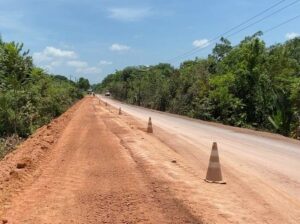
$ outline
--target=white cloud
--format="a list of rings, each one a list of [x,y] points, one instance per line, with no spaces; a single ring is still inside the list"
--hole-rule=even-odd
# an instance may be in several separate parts
[[[64,50],[50,46],[48,46],[41,52],[37,52],[33,53],[33,58],[34,60],[38,65],[44,62],[48,62],[59,61],[67,59],[73,59],[77,57],[77,54],[73,51]]]
[[[193,41],[193,46],[200,48],[203,48],[209,45],[209,40],[205,39],[201,39]]]
[[[40,64],[43,62],[46,62],[51,61],[51,58],[43,53],[44,52],[36,52],[34,53],[33,54],[33,59],[35,63]]]
[[[77,56],[75,52],[73,51],[65,50],[61,50],[61,49],[49,46],[44,49],[43,54],[45,54],[47,56],[57,58],[76,58]]]
[[[68,66],[73,68],[75,73],[82,75],[91,75],[100,74],[102,70],[101,71],[100,65],[96,66],[89,66],[89,64],[85,61],[75,59],[79,57],[75,51],[59,49],[54,47],[48,46],[42,51],[33,53],[33,58],[35,63],[39,66],[51,72],[55,72],[58,70],[64,69],[67,65]],[[103,62],[110,63],[106,61],[105,61],[101,61]]]
[[[112,46],[110,48],[111,51],[120,51],[118,52],[122,51],[126,51],[130,50],[130,47],[129,46],[116,43],[114,44],[112,44]]]
[[[98,67],[85,67],[81,68],[77,68],[76,70],[76,73],[79,73],[83,75],[96,74],[100,74],[102,70]]]
[[[117,20],[122,21],[128,22],[137,21],[142,19],[150,15],[151,14],[151,10],[148,8],[111,8],[113,9],[109,9],[109,17]]]
[[[111,61],[101,60],[100,60],[99,64],[102,65],[110,65],[113,63]]]
[[[52,61],[49,65],[52,67],[57,67],[61,65],[62,63],[62,61]]]
[[[87,62],[78,60],[71,60],[73,61],[69,61],[66,63],[67,65],[75,68],[75,72],[79,74],[86,75],[94,74],[98,74],[102,71],[100,67],[93,66],[89,66]]]
[[[84,61],[74,60],[70,61],[68,61],[67,64],[69,66],[77,68],[84,68],[88,67],[88,63]]]
[[[289,39],[293,39],[300,36],[300,34],[293,32],[289,33],[288,33],[285,35],[286,39],[291,40]]]

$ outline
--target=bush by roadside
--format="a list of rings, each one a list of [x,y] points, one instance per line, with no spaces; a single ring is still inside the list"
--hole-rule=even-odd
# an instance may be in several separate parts
[[[12,42],[6,43],[0,39],[0,140],[0,158],[13,149],[19,143],[21,138],[25,138],[32,134],[36,129],[47,123],[64,112],[79,99],[83,97],[83,90],[80,89],[78,84],[69,80],[64,76],[54,75],[50,74],[44,70],[35,66],[28,51],[23,51],[23,44]]]
[[[6,154],[10,152],[18,145],[23,141],[23,138],[19,137],[19,136],[15,134],[11,136],[6,138],[0,138],[0,159],[2,159]]]

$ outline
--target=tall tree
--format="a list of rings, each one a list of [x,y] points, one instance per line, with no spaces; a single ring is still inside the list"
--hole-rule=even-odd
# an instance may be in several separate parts
[[[77,83],[78,88],[86,91],[87,90],[91,87],[90,86],[89,80],[82,77],[80,77]]]

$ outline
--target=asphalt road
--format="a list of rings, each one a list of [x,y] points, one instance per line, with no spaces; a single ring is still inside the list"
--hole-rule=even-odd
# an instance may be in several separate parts
[[[197,155],[210,153],[211,146],[214,141],[218,143],[221,162],[225,169],[234,171],[238,177],[247,182],[251,182],[251,179],[260,180],[263,186],[267,186],[272,189],[283,197],[288,198],[298,207],[300,204],[300,141],[284,137],[279,135],[232,127],[214,123],[206,122],[151,110],[140,107],[129,105],[119,102],[107,97],[98,96],[104,101],[117,108],[121,107],[123,111],[146,123],[151,116],[155,131],[155,127],[174,136],[177,142],[183,141],[195,146],[186,149],[182,149],[182,153]],[[253,185],[252,188],[260,186]]]

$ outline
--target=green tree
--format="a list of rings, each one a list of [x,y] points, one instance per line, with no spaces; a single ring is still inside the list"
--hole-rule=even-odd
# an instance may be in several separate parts
[[[295,129],[298,125],[298,118],[300,114],[300,86],[299,82],[300,76],[300,37],[295,39],[268,47],[262,39],[262,32],[258,32],[245,38],[237,46],[232,46],[229,40],[222,38],[215,46],[210,55],[206,58],[184,61],[177,70],[168,64],[160,64],[148,67],[142,66],[128,67],[107,76],[99,86],[100,91],[110,90],[113,96],[117,99],[142,106],[189,116],[206,120],[212,120],[236,126],[252,127],[275,132],[285,135],[293,135]]]
[[[77,83],[78,88],[85,91],[89,89],[90,87],[90,85],[89,80],[82,77],[80,77]]]
[[[25,137],[32,133],[37,128],[49,121],[54,117],[60,114],[77,99],[81,96],[75,85],[68,81],[49,75],[41,69],[33,66],[32,59],[29,55],[29,51],[23,51],[23,44],[19,44],[14,42],[6,43],[0,39],[0,137],[12,135],[13,133]]]

